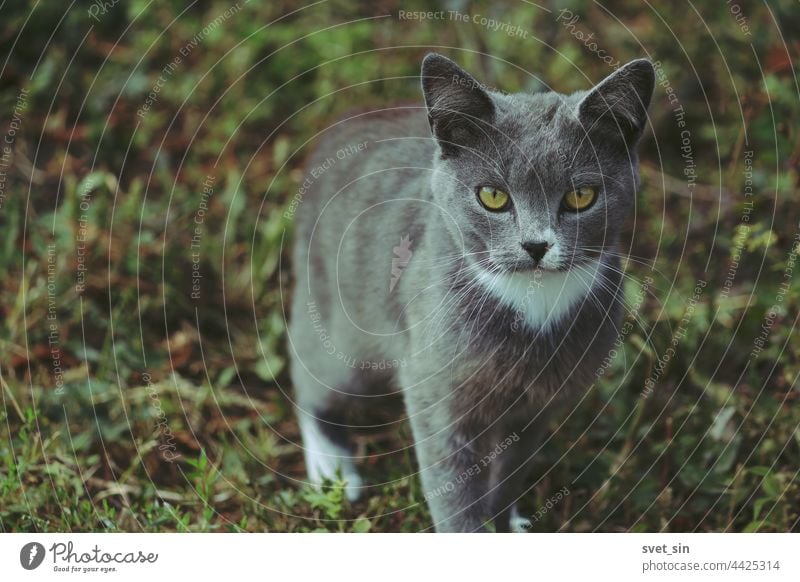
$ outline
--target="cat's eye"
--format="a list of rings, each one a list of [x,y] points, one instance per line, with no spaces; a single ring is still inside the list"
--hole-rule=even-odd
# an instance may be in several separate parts
[[[570,210],[578,211],[587,209],[596,200],[596,190],[591,187],[581,187],[566,194],[563,199],[563,203],[566,208]]]
[[[478,189],[478,198],[480,202],[487,210],[494,211],[500,211],[504,210],[509,206],[510,200],[509,194],[501,190],[488,186],[483,186]]]

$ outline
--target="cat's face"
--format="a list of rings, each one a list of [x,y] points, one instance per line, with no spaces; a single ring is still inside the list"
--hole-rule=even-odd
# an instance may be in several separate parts
[[[604,251],[617,243],[621,226],[633,206],[639,166],[634,148],[646,121],[646,111],[654,85],[653,68],[647,60],[635,61],[617,71],[591,91],[565,96],[554,93],[505,95],[486,92],[471,77],[451,61],[438,55],[429,55],[423,64],[423,88],[432,129],[441,151],[435,162],[432,184],[437,203],[452,217],[451,228],[457,241],[462,243],[469,262],[489,272],[562,271],[596,262]]]

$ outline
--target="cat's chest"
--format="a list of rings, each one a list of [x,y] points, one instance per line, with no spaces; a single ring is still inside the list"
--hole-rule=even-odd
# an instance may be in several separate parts
[[[509,407],[519,398],[535,399],[567,395],[577,387],[585,387],[592,383],[595,371],[613,343],[620,312],[618,305],[600,293],[589,292],[589,287],[579,287],[572,278],[566,277],[560,281],[551,280],[521,296],[518,289],[508,289],[505,295],[496,293],[486,297],[479,318],[475,321],[469,347],[462,356],[477,392],[472,397],[505,402]]]
[[[495,390],[499,393],[508,392],[512,393],[535,392],[548,395],[567,389],[574,384],[585,382],[587,375],[585,370],[595,362],[592,338],[558,328],[550,330],[523,328],[513,332],[506,318],[509,328],[507,334],[495,329],[488,330],[475,338],[464,358],[472,362],[482,362],[480,366],[472,366],[474,383]]]
[[[537,333],[547,333],[563,323],[565,318],[569,316],[581,302],[592,301],[592,291],[600,264],[596,263],[588,267],[584,267],[557,272],[548,272],[539,270],[497,274],[482,272],[477,275],[478,283],[487,295],[500,304],[500,309],[512,312],[511,332],[526,331]]]

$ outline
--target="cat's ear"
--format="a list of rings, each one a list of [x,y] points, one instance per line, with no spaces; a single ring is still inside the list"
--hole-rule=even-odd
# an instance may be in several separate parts
[[[432,132],[437,140],[444,155],[456,155],[462,145],[468,147],[479,136],[487,130],[485,124],[490,124],[494,117],[494,105],[488,94],[477,80],[451,60],[439,54],[431,53],[423,59],[421,72],[422,88]]]
[[[600,128],[611,135],[621,136],[625,143],[632,144],[639,138],[647,120],[647,110],[654,90],[655,76],[653,65],[646,59],[637,59],[625,65],[607,77],[584,97],[578,105],[578,117],[586,132],[593,132]]]

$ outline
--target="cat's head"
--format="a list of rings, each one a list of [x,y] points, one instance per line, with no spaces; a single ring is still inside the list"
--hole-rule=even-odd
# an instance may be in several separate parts
[[[508,95],[486,89],[454,62],[438,54],[428,54],[422,63],[422,86],[433,136],[438,144],[432,181],[435,200],[453,218],[450,228],[473,262],[493,272],[529,271],[538,267],[545,271],[567,271],[574,265],[597,263],[603,251],[616,245],[625,218],[633,206],[639,176],[636,146],[647,120],[647,109],[654,87],[654,70],[649,60],[635,60],[618,69],[591,90],[564,95],[553,92]]]

